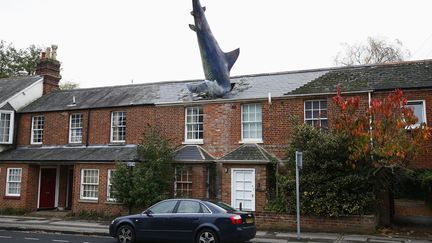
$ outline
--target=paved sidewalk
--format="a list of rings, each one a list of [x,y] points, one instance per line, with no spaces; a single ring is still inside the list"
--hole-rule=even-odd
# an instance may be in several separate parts
[[[66,220],[62,218],[28,217],[20,216],[0,216],[0,229],[7,230],[35,231],[52,232],[68,234],[74,234],[95,235],[108,236],[108,222],[93,222],[77,220]],[[420,243],[427,242],[431,243],[432,239],[397,238],[366,235],[342,234],[312,233],[301,233],[301,240],[297,240],[296,233],[282,233],[276,232],[258,231],[256,237],[256,238],[251,241],[255,243],[277,243],[300,242],[350,242],[354,243],[361,242],[386,243]]]

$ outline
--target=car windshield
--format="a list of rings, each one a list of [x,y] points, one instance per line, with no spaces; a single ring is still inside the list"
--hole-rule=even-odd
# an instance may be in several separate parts
[[[209,203],[211,203],[225,211],[229,213],[236,212],[237,210],[233,208],[229,205],[223,202],[216,202],[212,201]]]

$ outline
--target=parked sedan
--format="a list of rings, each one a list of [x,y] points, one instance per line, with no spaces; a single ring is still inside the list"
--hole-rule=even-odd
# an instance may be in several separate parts
[[[243,242],[254,238],[256,233],[255,218],[252,213],[237,211],[225,203],[190,199],[169,199],[157,203],[146,210],[142,214],[126,216],[117,218],[112,221],[109,228],[111,236],[116,238],[121,243],[131,243],[137,240],[156,241],[164,240],[164,241],[208,243]]]

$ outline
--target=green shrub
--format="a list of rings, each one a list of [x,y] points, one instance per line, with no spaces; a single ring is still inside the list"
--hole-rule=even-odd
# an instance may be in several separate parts
[[[26,210],[21,208],[3,208],[5,209],[0,209],[0,215],[22,215],[26,214]]]
[[[362,168],[352,168],[347,162],[349,154],[347,143],[343,137],[305,125],[302,125],[295,128],[289,147],[287,151],[288,161],[282,169],[277,177],[279,192],[278,198],[273,201],[269,204],[269,209],[275,211],[280,212],[295,213],[296,209],[295,159],[295,151],[303,151],[303,167],[300,173],[300,188],[301,212],[306,215],[323,216],[360,215],[373,213],[374,195],[371,184],[367,175]]]

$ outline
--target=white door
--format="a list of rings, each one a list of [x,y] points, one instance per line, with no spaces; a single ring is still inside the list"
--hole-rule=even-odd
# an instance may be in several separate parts
[[[233,168],[231,171],[231,189],[232,187],[231,193],[232,197],[231,201],[231,205],[235,208],[240,209],[240,202],[242,206],[242,210],[251,211],[255,211],[255,169],[237,169]]]

